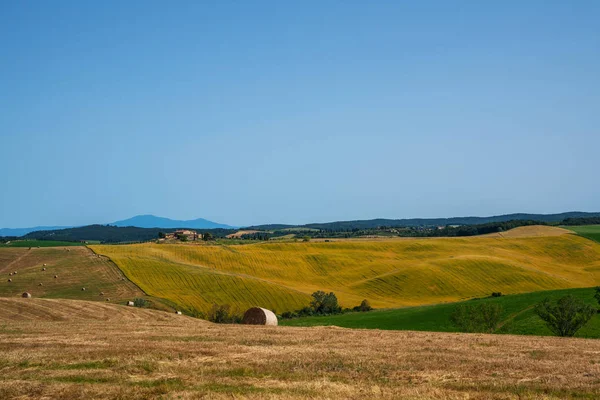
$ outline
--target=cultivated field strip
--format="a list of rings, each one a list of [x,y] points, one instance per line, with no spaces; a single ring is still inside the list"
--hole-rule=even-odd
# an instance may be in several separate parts
[[[214,303],[229,304],[240,309],[255,306],[270,308],[279,312],[296,309],[308,304],[309,295],[316,290],[335,291],[343,306],[352,307],[366,297],[377,308],[427,304],[485,296],[492,292],[517,293],[564,288],[587,287],[600,283],[600,244],[556,228],[536,227],[534,236],[529,237],[523,234],[484,237],[357,241],[263,243],[244,245],[162,244],[144,244],[117,246],[91,246],[95,251],[111,258],[129,278],[149,294],[167,299],[187,309],[206,310]],[[549,236],[541,235],[545,228]]]

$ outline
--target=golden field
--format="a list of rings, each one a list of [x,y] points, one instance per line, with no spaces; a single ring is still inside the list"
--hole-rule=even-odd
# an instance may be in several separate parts
[[[367,299],[377,308],[439,303],[489,295],[492,291],[508,294],[545,290],[593,286],[600,283],[600,244],[558,228],[537,226],[518,228],[508,232],[481,237],[454,238],[349,240],[325,242],[267,242],[243,245],[201,244],[142,244],[113,246],[99,245],[90,246],[95,252],[105,255],[115,262],[127,277],[149,295],[166,299],[187,311],[206,311],[213,303],[230,304],[241,311],[252,306],[260,306],[281,312],[298,309],[309,304],[311,292],[320,290],[336,292],[342,306],[351,307]]]
[[[0,299],[0,398],[5,399],[175,399],[199,399],[250,398],[288,399],[318,398],[341,399],[383,398],[394,399],[529,399],[600,398],[600,341],[596,340],[500,335],[434,333],[426,332],[361,330],[322,327],[306,328],[217,325],[205,321],[154,310],[146,310],[110,304],[70,300],[23,299]]]

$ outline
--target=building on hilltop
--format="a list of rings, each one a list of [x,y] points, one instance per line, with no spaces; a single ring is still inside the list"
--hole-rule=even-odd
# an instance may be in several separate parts
[[[197,233],[196,231],[188,230],[176,230],[175,232],[166,234],[165,237],[167,239],[175,239],[191,241],[195,241],[199,239],[201,239],[202,236]]]

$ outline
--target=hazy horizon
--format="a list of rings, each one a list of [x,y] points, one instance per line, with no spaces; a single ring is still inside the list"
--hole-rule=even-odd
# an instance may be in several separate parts
[[[0,228],[108,223],[146,213],[181,220],[201,218],[228,225],[288,224],[381,218],[434,218],[529,213],[545,214],[578,211],[598,212],[600,197],[596,163],[600,146],[600,2],[516,2],[489,3],[426,1],[416,3],[308,2],[293,4],[265,1],[250,4],[181,2],[171,6],[157,1],[105,2],[97,3],[66,1],[55,3],[0,3],[0,41],[4,60],[0,69],[0,167],[1,171]]]

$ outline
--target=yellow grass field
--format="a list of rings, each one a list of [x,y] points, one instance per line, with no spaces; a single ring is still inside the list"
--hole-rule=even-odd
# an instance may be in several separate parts
[[[544,227],[524,227],[500,235],[464,238],[400,239],[320,242],[269,242],[249,245],[145,244],[110,246],[95,245],[90,247],[95,251],[111,258],[133,282],[150,295],[167,299],[187,311],[199,310],[206,311],[213,303],[228,304],[243,310],[251,306],[261,306],[280,312],[297,309],[308,304],[310,294],[317,290],[336,292],[342,306],[351,307],[366,298],[377,308],[437,303],[484,296],[497,291],[507,294],[564,288],[587,287],[600,284],[600,244],[558,228]]]
[[[396,331],[358,330],[327,327],[304,328],[233,325],[218,325],[176,314],[87,301],[32,299],[0,299],[0,399],[11,399],[219,399],[243,398],[288,399],[481,399],[562,399],[569,398],[594,399],[600,397],[600,341],[587,339]]]

